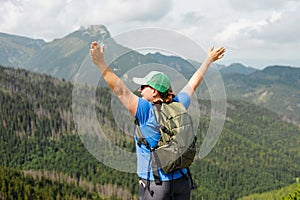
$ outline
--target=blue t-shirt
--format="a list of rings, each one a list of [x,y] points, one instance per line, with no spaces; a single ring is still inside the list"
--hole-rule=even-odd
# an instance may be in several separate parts
[[[160,133],[157,124],[152,103],[142,98],[139,98],[138,103],[137,111],[135,116],[139,123],[140,129],[144,137],[145,137],[151,148],[156,146],[160,138]],[[137,173],[139,177],[144,179],[148,179],[148,170],[149,172],[149,179],[154,181],[154,177],[152,171],[152,162],[149,167],[150,151],[144,144],[138,145],[137,142],[137,136],[135,135],[136,144],[137,160]],[[190,103],[190,98],[188,94],[184,92],[180,92],[176,97],[174,97],[173,101],[182,103],[187,110]],[[172,174],[165,174],[160,168],[158,171],[159,176],[162,181],[172,180]],[[175,171],[173,175],[173,179],[176,179],[182,177],[181,171]],[[184,168],[182,171],[184,174],[188,172]]]

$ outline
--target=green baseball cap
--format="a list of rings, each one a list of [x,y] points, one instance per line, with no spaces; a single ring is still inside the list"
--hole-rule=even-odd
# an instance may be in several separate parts
[[[144,78],[140,78],[134,77],[133,80],[134,82],[140,85],[148,85],[153,88],[162,93],[165,93],[171,86],[170,80],[163,72],[155,71],[150,71]]]

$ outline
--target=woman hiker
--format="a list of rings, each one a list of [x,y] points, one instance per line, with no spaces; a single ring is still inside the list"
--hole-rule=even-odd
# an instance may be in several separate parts
[[[225,52],[225,48],[221,47],[216,50],[212,47],[209,51],[205,60],[188,81],[187,85],[176,95],[172,92],[170,80],[163,72],[153,71],[149,73],[143,78],[134,78],[133,81],[141,86],[138,90],[142,96],[139,97],[129,90],[122,80],[106,65],[104,58],[104,46],[99,46],[97,42],[92,42],[90,49],[90,56],[93,62],[98,68],[103,78],[106,82],[110,89],[119,99],[132,116],[137,119],[142,133],[145,137],[150,147],[155,147],[160,139],[160,133],[156,123],[153,104],[176,101],[182,103],[187,110],[193,94],[203,79],[203,78],[211,63],[223,57]],[[159,185],[155,184],[153,173],[149,168],[150,150],[144,145],[138,145],[137,137],[136,136],[137,168],[139,179],[139,199],[150,200],[175,199],[182,200],[186,200],[190,199],[191,188],[191,184],[190,180],[186,178],[187,170],[183,169],[170,174],[165,174],[162,170],[158,169],[158,174],[161,181]],[[146,188],[152,188],[150,190]]]

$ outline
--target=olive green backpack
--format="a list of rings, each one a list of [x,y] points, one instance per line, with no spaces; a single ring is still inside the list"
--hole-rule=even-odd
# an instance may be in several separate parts
[[[155,116],[160,130],[161,136],[157,146],[154,148],[150,149],[148,144],[146,140],[143,136],[139,128],[137,128],[136,134],[138,138],[138,143],[145,144],[147,148],[151,150],[151,158],[150,163],[152,159],[152,169],[154,177],[157,179],[158,175],[157,169],[160,168],[167,174],[184,168],[188,168],[192,163],[195,157],[196,151],[196,142],[197,138],[193,126],[192,120],[190,116],[185,108],[182,103],[176,102],[170,103],[162,103],[162,105],[154,104]]]

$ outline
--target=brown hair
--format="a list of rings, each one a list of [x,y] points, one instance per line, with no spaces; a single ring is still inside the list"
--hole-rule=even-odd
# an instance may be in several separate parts
[[[173,92],[171,86],[166,92],[162,93],[158,91],[159,95],[160,95],[161,99],[156,100],[152,103],[157,104],[166,103],[170,103],[172,102],[174,97],[175,97],[175,94]]]

